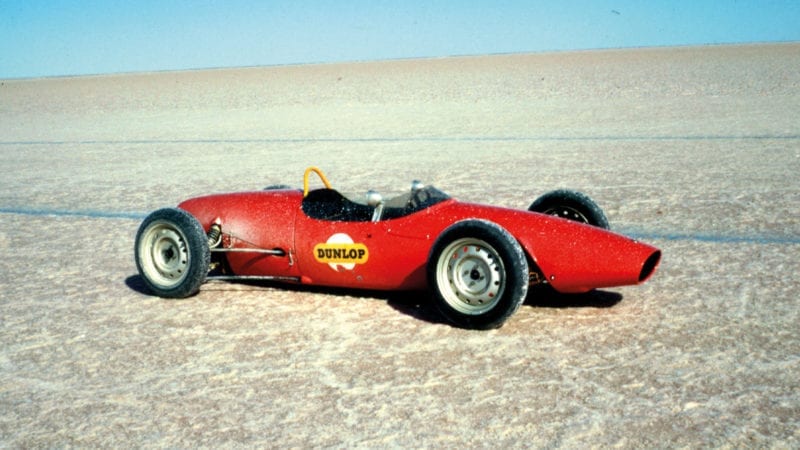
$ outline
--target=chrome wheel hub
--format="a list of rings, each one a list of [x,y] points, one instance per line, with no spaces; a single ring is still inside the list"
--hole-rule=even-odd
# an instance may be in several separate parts
[[[589,222],[588,218],[578,210],[570,207],[564,206],[558,206],[544,211],[544,214],[555,216],[562,218],[567,219],[578,222],[588,224]]]
[[[139,249],[143,270],[151,281],[166,288],[177,285],[185,278],[189,264],[190,257],[185,237],[178,229],[168,223],[153,223],[145,232]]]
[[[461,313],[474,315],[483,313],[493,308],[502,296],[505,285],[505,272],[502,261],[495,250],[487,243],[481,240],[472,238],[463,238],[455,241],[445,248],[437,264],[437,280],[444,298],[450,306]]]

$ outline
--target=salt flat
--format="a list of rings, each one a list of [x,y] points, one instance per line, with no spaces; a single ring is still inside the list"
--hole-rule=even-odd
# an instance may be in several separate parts
[[[797,447],[800,443],[800,319],[797,306],[800,239],[800,181],[800,43],[514,55],[0,81],[0,150],[3,160],[0,201],[0,447],[127,446],[375,447],[382,446],[462,447],[672,447],[676,446]],[[603,206],[614,228],[660,246],[665,256],[659,271],[647,284],[574,297],[535,296],[499,331],[471,332],[442,325],[419,294],[381,294],[211,283],[193,298],[173,302],[145,295],[132,259],[133,236],[143,215],[196,194],[258,188],[277,183],[298,185],[307,165],[319,165],[342,191],[402,191],[416,177],[464,200],[524,208],[539,194],[561,186],[583,190]]]

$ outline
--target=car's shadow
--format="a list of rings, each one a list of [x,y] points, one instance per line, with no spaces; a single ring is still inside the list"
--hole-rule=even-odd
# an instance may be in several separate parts
[[[202,290],[225,289],[226,285],[236,284],[240,290],[247,286],[251,286],[255,290],[267,288],[285,290],[295,292],[320,293],[352,297],[364,299],[376,299],[386,301],[388,305],[399,312],[425,322],[440,324],[445,322],[435,309],[430,300],[430,293],[426,291],[386,291],[350,289],[290,284],[266,281],[242,281],[234,282],[214,281],[203,286]],[[624,296],[616,292],[596,290],[581,294],[562,294],[546,286],[532,286],[529,290],[524,305],[539,308],[609,308],[614,306],[622,300]],[[146,295],[152,295],[140,275],[133,275],[125,279],[126,286],[136,292]]]
[[[601,290],[595,290],[581,294],[562,294],[547,286],[536,286],[530,288],[525,301],[523,305],[538,308],[610,308],[622,301],[623,297],[620,293]],[[420,292],[377,292],[370,295],[370,297],[385,298],[389,306],[400,312],[411,316],[417,319],[433,323],[447,323],[438,313],[430,300],[430,292],[424,291]]]
[[[601,290],[593,290],[585,293],[577,294],[566,294],[557,292],[548,285],[540,285],[529,288],[528,295],[524,304],[535,307],[560,308],[578,308],[582,307],[601,308],[610,308],[622,301],[623,296],[616,292]]]
[[[133,275],[125,278],[125,285],[130,289],[140,294],[148,295],[152,295],[140,275]]]
[[[248,281],[215,281],[206,283],[201,287],[201,291],[222,290],[231,285],[236,285],[237,291],[247,291],[249,285],[253,291],[268,289],[275,289],[301,293],[319,293],[333,295],[353,297],[361,299],[386,301],[389,306],[403,313],[423,321],[434,323],[444,323],[429,303],[430,294],[425,291],[384,291],[301,285],[268,281]],[[125,284],[129,289],[143,295],[153,295],[139,274],[126,277]]]

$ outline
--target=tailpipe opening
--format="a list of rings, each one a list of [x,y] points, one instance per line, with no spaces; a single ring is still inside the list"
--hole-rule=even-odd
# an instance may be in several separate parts
[[[640,283],[645,281],[652,275],[659,263],[661,258],[661,252],[662,251],[658,250],[649,256],[643,265],[638,279]]]

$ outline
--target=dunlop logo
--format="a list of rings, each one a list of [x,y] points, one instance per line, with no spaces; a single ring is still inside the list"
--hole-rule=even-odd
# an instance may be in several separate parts
[[[319,243],[314,248],[314,255],[316,260],[321,263],[336,264],[363,264],[367,262],[369,255],[368,249],[364,244],[358,243]]]

